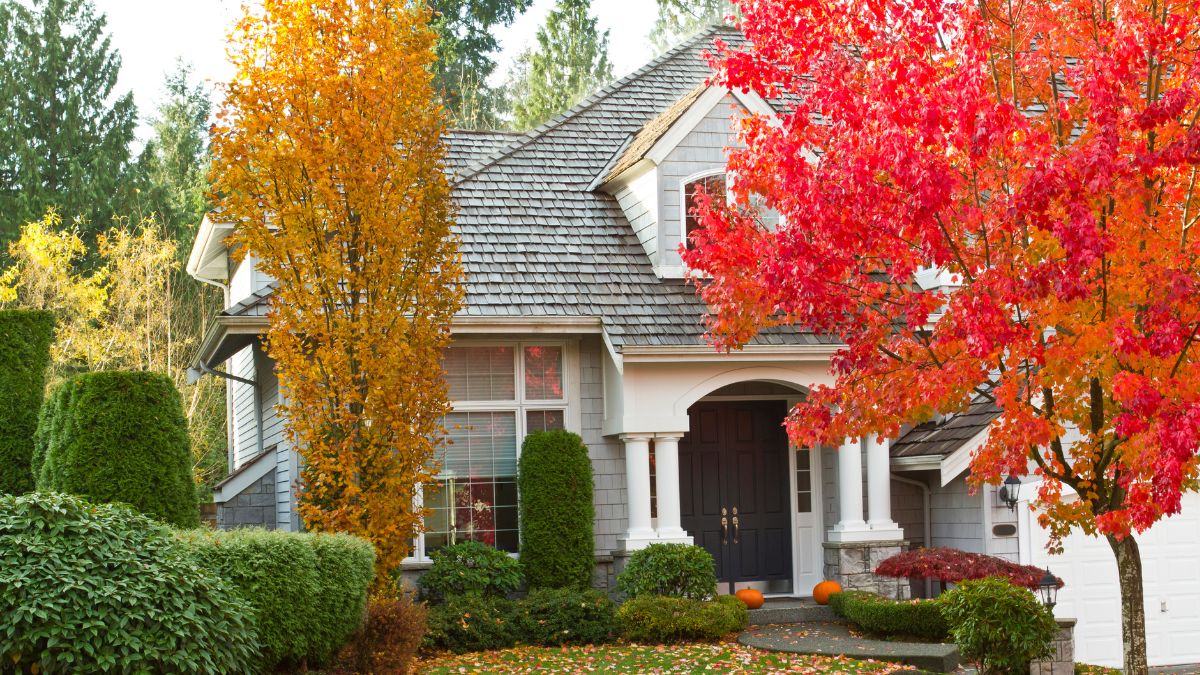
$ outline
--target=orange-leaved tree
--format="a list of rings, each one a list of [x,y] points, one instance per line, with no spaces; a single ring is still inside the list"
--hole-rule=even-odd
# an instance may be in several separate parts
[[[902,425],[964,410],[975,397],[993,398],[1003,411],[971,463],[974,483],[1037,472],[1043,521],[1057,541],[1074,528],[1106,538],[1116,557],[1121,590],[1126,673],[1147,671],[1140,552],[1131,535],[1180,510],[1182,492],[1195,487],[1200,441],[1200,235],[1200,59],[1200,4],[1157,0],[950,0],[740,0],[743,42],[718,46],[712,58],[720,84],[754,90],[781,103],[779,120],[752,119],[742,130],[747,146],[731,153],[732,191],[741,207],[756,193],[786,221],[774,231],[760,225],[752,210],[702,200],[703,228],[685,261],[712,278],[696,280],[712,311],[712,334],[719,345],[734,349],[766,325],[789,324],[840,336],[846,344],[833,361],[835,385],[816,388],[788,421],[797,442],[835,442],[846,436],[898,433]],[[919,283],[940,273],[944,284]]]
[[[247,11],[231,33],[231,53],[236,69],[214,132],[214,203],[221,219],[238,224],[233,243],[278,283],[270,306],[267,350],[277,363],[289,434],[303,463],[298,488],[298,511],[308,529],[357,533],[376,545],[380,578],[394,570],[409,551],[421,517],[414,500],[417,487],[428,478],[448,401],[440,361],[451,319],[461,304],[461,269],[447,179],[443,173],[442,112],[433,101],[430,70],[434,40],[424,5],[403,0],[267,0],[258,12]]]

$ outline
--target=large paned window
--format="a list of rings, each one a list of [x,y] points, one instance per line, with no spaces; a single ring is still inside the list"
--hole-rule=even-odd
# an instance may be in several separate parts
[[[430,510],[419,554],[423,557],[444,546],[472,539],[511,553],[519,549],[516,476],[519,448],[525,435],[532,432],[565,428],[567,402],[563,344],[547,343],[514,343],[502,344],[449,346],[443,362],[454,410],[443,421],[448,436],[438,455],[440,472],[433,483],[423,486],[423,505]]]

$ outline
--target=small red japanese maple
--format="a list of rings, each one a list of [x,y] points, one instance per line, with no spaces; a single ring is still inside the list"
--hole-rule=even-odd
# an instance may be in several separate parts
[[[1015,563],[999,557],[942,547],[906,550],[882,561],[873,572],[878,575],[902,578],[934,579],[946,583],[955,583],[995,576],[1006,578],[1014,584],[1036,592],[1046,572],[1034,566]],[[1056,577],[1058,588],[1063,586],[1062,580]]]
[[[1031,464],[1040,475],[1044,525],[1059,539],[1074,527],[1107,537],[1117,558],[1123,597],[1128,672],[1145,672],[1145,648],[1137,532],[1180,510],[1181,492],[1195,486],[1200,438],[1200,374],[1194,346],[1200,326],[1197,165],[1200,160],[1200,3],[1157,0],[979,0],[740,0],[742,42],[717,45],[711,59],[721,85],[754,91],[786,105],[778,120],[751,119],[742,127],[746,148],[730,152],[735,208],[701,198],[702,229],[684,260],[709,279],[696,281],[711,309],[710,336],[721,348],[736,349],[765,327],[786,324],[841,337],[847,346],[832,361],[836,385],[816,388],[788,421],[797,443],[833,443],[845,436],[896,435],[904,425],[963,410],[975,396],[993,397],[1004,411],[972,463],[972,481],[997,481],[1004,473],[1025,474]],[[770,231],[754,215],[751,192],[783,216],[786,223]],[[916,281],[929,267],[943,279],[940,289]]]

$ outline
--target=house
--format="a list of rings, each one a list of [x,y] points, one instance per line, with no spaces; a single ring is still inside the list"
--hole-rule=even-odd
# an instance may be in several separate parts
[[[754,587],[768,593],[805,596],[823,578],[900,597],[910,594],[909,584],[871,574],[878,561],[910,546],[946,546],[1042,563],[1038,526],[1002,502],[992,486],[972,494],[964,481],[972,450],[980,445],[998,411],[981,400],[964,414],[913,429],[897,440],[849,439],[840,447],[792,448],[781,427],[786,411],[814,385],[831,383],[830,358],[839,347],[834,339],[793,329],[767,331],[739,353],[719,354],[703,341],[703,305],[686,282],[678,248],[694,225],[687,208],[694,186],[724,187],[726,147],[734,143],[732,117],[774,113],[770,103],[754,95],[706,85],[709,70],[699,54],[713,39],[713,28],[666,53],[527,134],[451,131],[446,136],[468,283],[465,308],[455,320],[445,362],[454,411],[446,422],[455,443],[444,451],[442,473],[421,495],[432,514],[406,568],[419,572],[437,547],[470,538],[513,552],[518,550],[516,468],[521,439],[531,431],[564,428],[581,434],[590,451],[595,477],[596,586],[609,586],[625,555],[654,542],[692,542],[713,552],[724,589]],[[205,373],[227,363],[231,474],[216,490],[223,527],[254,524],[296,530],[293,489],[298,461],[275,409],[281,394],[270,360],[259,347],[274,282],[256,270],[252,256],[236,264],[225,241],[233,226],[205,220],[187,265],[191,276],[223,288],[228,301],[203,340],[194,366]],[[1069,572],[1064,597],[1084,623],[1093,579],[1115,589],[1115,566],[1094,574],[1084,565],[1080,578]],[[1200,660],[1186,639],[1169,658]],[[1171,601],[1169,611],[1196,615],[1200,604]],[[1103,621],[1119,621],[1119,612],[1105,605]],[[1066,596],[1078,582],[1080,601]]]

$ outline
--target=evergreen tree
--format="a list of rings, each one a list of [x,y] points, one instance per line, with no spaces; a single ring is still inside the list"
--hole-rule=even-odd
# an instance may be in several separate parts
[[[726,16],[735,13],[736,9],[729,0],[657,0],[659,8],[658,17],[649,37],[659,52],[664,51],[684,39],[713,24],[724,22]]]
[[[499,125],[498,110],[504,106],[503,91],[489,87],[487,80],[497,66],[492,57],[499,47],[494,30],[496,26],[507,26],[531,5],[532,0],[431,0],[430,5],[435,13],[431,25],[439,36],[435,52],[434,87],[439,93],[451,126],[462,128],[493,128]]]
[[[153,213],[185,257],[190,251],[197,226],[209,209],[207,173],[210,161],[207,148],[209,119],[212,105],[208,94],[202,85],[191,82],[191,66],[179,60],[173,72],[166,77],[164,88],[166,96],[152,120],[153,136],[138,159],[138,208],[145,217]]]
[[[131,92],[112,99],[121,61],[105,31],[105,20],[88,0],[0,0],[0,139],[0,241],[14,240],[22,223],[38,220],[50,205],[61,213],[86,220],[85,232],[93,234],[109,227],[111,216],[125,205],[129,148],[138,119]]]
[[[537,33],[538,49],[531,54],[525,83],[519,87],[527,92],[523,97],[514,101],[513,124],[517,129],[527,129],[537,126],[569,108],[591,92],[612,78],[612,68],[608,56],[608,30],[601,33],[597,30],[597,19],[589,15],[590,0],[559,0]]]

